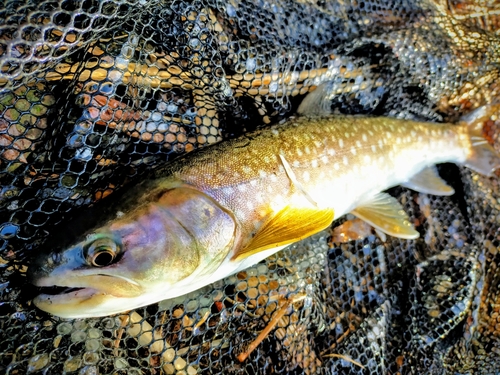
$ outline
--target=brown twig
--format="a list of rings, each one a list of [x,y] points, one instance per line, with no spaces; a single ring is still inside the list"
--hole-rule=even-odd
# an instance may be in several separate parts
[[[361,367],[359,368],[365,369],[365,367],[360,363],[354,360],[349,357],[345,356],[346,355],[331,353],[333,354],[328,354],[323,357],[331,357],[340,358],[345,360],[355,365]]]
[[[248,347],[245,352],[238,354],[237,358],[240,362],[244,362],[248,357],[260,344],[269,334],[274,328],[280,320],[285,314],[290,306],[294,303],[301,301],[307,297],[306,293],[299,293],[287,299],[281,308],[276,312],[274,316],[265,328],[261,332],[253,342]]]

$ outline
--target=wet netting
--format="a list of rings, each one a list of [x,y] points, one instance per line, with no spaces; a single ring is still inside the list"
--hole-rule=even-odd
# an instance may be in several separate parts
[[[188,295],[123,314],[96,319],[60,319],[36,309],[30,301],[25,271],[58,222],[77,216],[80,210],[141,178],[151,169],[180,155],[245,132],[281,121],[294,113],[304,96],[325,81],[334,82],[331,98],[332,111],[347,114],[371,114],[438,122],[454,122],[475,107],[495,101],[499,94],[500,40],[500,4],[492,0],[226,0],[8,0],[0,2],[0,374],[31,374],[274,374],[492,374],[500,371],[500,188],[497,177],[489,179],[452,165],[442,165],[439,172],[458,192],[452,197],[435,197],[397,187],[389,191],[401,201],[421,235],[418,240],[381,239],[369,230],[354,230],[355,221],[335,221],[333,228],[294,245],[251,268]],[[495,145],[500,131],[500,120],[494,116],[483,125],[488,140]]]

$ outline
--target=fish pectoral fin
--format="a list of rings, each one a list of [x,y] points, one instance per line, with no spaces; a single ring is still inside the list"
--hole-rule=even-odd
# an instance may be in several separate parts
[[[283,154],[280,153],[279,156],[285,170],[285,172],[290,181],[292,187],[296,189],[305,196],[308,201],[314,206],[316,207],[319,205],[314,200],[307,192],[304,188],[298,181],[290,165]]]
[[[419,233],[414,228],[410,222],[407,215],[398,201],[393,197],[386,193],[379,193],[355,209],[351,213],[359,218],[364,220],[380,231],[395,237],[407,239],[414,239],[419,237]]]
[[[446,196],[454,194],[454,189],[447,184],[438,174],[437,170],[435,166],[431,166],[424,169],[415,175],[409,180],[401,185],[403,186],[412,189],[421,193],[436,195]]]
[[[287,206],[272,217],[259,229],[255,235],[247,245],[235,253],[232,259],[241,260],[259,252],[273,248],[287,245],[298,241],[316,233],[326,228],[333,222],[335,212],[331,209],[303,208],[296,208]]]

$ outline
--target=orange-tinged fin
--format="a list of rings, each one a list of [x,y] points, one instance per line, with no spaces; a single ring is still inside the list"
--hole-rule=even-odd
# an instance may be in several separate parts
[[[241,260],[259,252],[273,248],[291,244],[316,233],[328,227],[332,222],[334,218],[334,212],[332,209],[300,208],[291,207],[287,206],[272,217],[261,227],[252,239],[246,246],[235,253],[232,259]]]
[[[500,168],[500,158],[498,154],[483,136],[482,133],[484,122],[490,119],[492,115],[500,111],[500,104],[493,104],[489,105],[486,105],[479,108],[462,118],[462,122],[467,126],[469,136],[471,144],[470,153],[464,165],[479,173],[487,176],[491,176],[494,170]]]
[[[419,237],[419,233],[414,228],[410,222],[408,217],[399,203],[395,198],[385,193],[379,193],[352,211],[352,214],[364,220],[376,228],[385,233],[395,237],[407,239],[414,239]]]
[[[454,194],[454,189],[447,184],[438,174],[437,170],[435,166],[431,166],[424,169],[412,177],[412,178],[402,185],[409,188],[419,192],[429,194],[446,196]]]

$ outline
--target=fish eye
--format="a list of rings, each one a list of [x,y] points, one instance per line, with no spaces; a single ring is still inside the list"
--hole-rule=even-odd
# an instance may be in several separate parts
[[[104,267],[110,265],[115,259],[119,249],[117,244],[112,240],[108,238],[101,238],[103,239],[98,239],[93,242],[88,246],[86,255],[88,263],[96,267]]]

